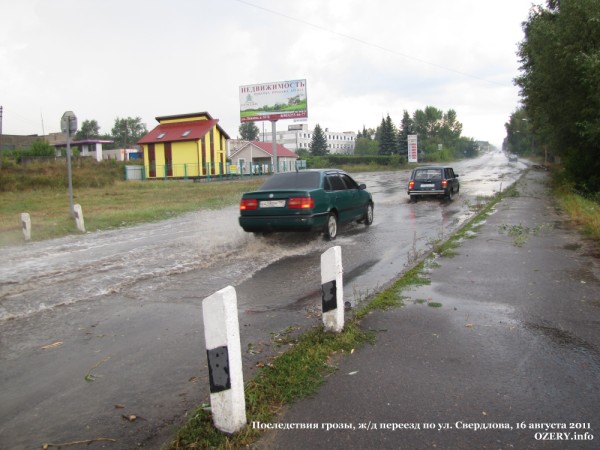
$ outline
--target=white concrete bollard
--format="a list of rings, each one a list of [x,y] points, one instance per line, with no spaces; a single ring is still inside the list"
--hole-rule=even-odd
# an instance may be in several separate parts
[[[75,203],[74,208],[74,212],[76,224],[77,228],[82,232],[85,233],[84,219],[83,216],[81,205]]]
[[[229,286],[202,300],[204,329],[209,371],[210,393],[211,407],[214,425],[220,430],[227,433],[233,433],[243,428],[247,422],[245,408],[242,361],[236,293],[234,287]]]
[[[326,331],[341,332],[344,326],[343,276],[343,271],[341,253],[341,246],[336,246],[331,248],[321,255],[321,276],[323,325]]]
[[[31,238],[31,222],[29,213],[22,213],[21,215],[21,219],[22,229],[25,241],[29,241]]]

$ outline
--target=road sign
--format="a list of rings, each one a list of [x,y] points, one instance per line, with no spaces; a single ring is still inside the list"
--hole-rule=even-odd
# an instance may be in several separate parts
[[[63,114],[61,121],[61,130],[63,133],[67,133],[71,135],[75,134],[77,130],[77,119],[75,115],[72,111],[68,111]]]

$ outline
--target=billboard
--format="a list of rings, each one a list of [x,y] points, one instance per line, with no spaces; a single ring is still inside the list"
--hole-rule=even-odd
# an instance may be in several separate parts
[[[417,135],[408,135],[408,163],[412,162],[414,163],[418,162],[418,154]]]
[[[239,90],[240,106],[240,118],[241,122],[259,121],[273,121],[283,119],[290,119],[307,118],[307,102],[306,79],[293,80],[260,84],[240,86]]]

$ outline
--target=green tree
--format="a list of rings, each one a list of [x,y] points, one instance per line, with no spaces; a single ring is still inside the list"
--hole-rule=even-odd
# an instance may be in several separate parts
[[[357,135],[357,139],[359,138],[363,138],[371,140],[373,139],[377,131],[371,128],[367,129],[364,125],[362,131],[358,131]]]
[[[477,156],[478,154],[479,147],[478,143],[471,138],[463,137],[459,137],[456,148],[456,152],[460,156],[464,157],[473,158]]]
[[[100,128],[96,120],[84,120],[81,125],[80,130],[76,131],[75,138],[77,140],[96,139],[100,136],[99,132]]]
[[[329,151],[324,133],[322,129],[319,124],[316,124],[311,141],[310,148],[311,155],[315,156],[319,156],[328,155]]]
[[[462,132],[462,123],[457,120],[457,114],[455,110],[450,109],[445,113],[443,114],[442,123],[442,127],[440,131],[440,137],[443,144],[448,147],[454,147],[458,140],[461,136]]]
[[[511,114],[509,122],[505,123],[505,127],[507,135],[505,141],[504,150],[510,153],[521,155],[526,155],[531,154],[534,140],[533,134],[531,132],[528,117],[527,119],[526,111],[521,107]]]
[[[596,0],[548,0],[546,7],[538,6],[531,9],[527,20],[523,25],[525,38],[519,45],[520,75],[514,82],[520,87],[523,105],[533,133],[536,138],[536,146],[548,147],[550,152],[561,156],[568,173],[580,188],[593,192],[600,192],[600,2]]]
[[[355,144],[354,155],[375,155],[379,154],[379,142],[375,140],[369,138],[363,137],[358,137]]]
[[[400,154],[404,155],[408,155],[408,136],[415,134],[414,129],[413,122],[410,115],[407,110],[404,110],[403,117],[401,122],[400,127],[398,138],[399,144]]]
[[[239,129],[239,133],[242,140],[251,141],[257,141],[259,134],[259,129],[252,120],[251,122],[245,122],[240,125]]]
[[[112,135],[117,145],[122,148],[127,148],[130,146],[135,145],[138,140],[146,134],[148,133],[146,125],[142,123],[140,117],[133,118],[129,117],[121,119],[117,117],[114,125],[112,129]]]
[[[416,110],[413,116],[413,126],[415,131],[423,141],[428,140],[435,139],[438,135],[443,125],[443,111],[431,106],[427,106],[424,110]]]
[[[379,139],[379,154],[388,155],[398,153],[398,144],[397,131],[388,113],[386,118],[383,119],[379,128],[378,141]]]

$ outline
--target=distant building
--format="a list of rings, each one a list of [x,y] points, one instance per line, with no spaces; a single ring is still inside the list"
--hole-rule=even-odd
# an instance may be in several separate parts
[[[232,148],[230,158],[232,166],[236,166],[236,172],[240,174],[261,173],[270,173],[274,166],[274,159],[272,142],[250,141],[238,141],[236,146]],[[296,162],[299,158],[297,154],[291,151],[281,144],[277,144],[276,148],[278,165],[280,172],[296,170]]]
[[[53,133],[41,136],[37,135],[22,136],[16,135],[2,135],[2,150],[16,150],[29,148],[37,141],[44,141],[57,149],[57,156],[60,156],[60,149],[66,148],[66,135],[63,133]],[[90,139],[83,140],[70,140],[71,149],[75,148],[79,149],[79,156],[86,157],[92,157],[99,161],[103,159],[112,159],[127,160],[130,153],[138,152],[134,149],[127,149],[126,153],[123,152],[119,153],[120,159],[116,155],[112,156],[107,154],[103,147],[104,144],[113,144],[114,140]]]
[[[213,118],[206,112],[157,117],[155,118],[160,124],[138,141],[143,150],[143,156],[146,173],[146,178],[174,178],[197,177],[226,174],[226,149],[229,136],[218,124],[219,120]]]
[[[71,148],[77,147],[79,150],[79,155],[83,157],[94,157],[97,161],[101,161],[104,159],[113,159],[104,154],[103,147],[104,144],[113,144],[114,140],[88,139],[83,140],[74,140],[70,141]],[[65,134],[63,141],[56,141],[56,143],[52,144],[55,148],[66,148],[67,144]],[[123,158],[119,160],[124,160]]]
[[[276,131],[277,144],[278,143],[293,151],[297,151],[303,148],[309,152],[314,130],[309,130],[308,124],[289,125],[287,131]],[[329,152],[333,154],[354,154],[354,150],[356,142],[356,133],[348,131],[344,132],[331,132],[326,127],[323,131],[326,139]],[[259,126],[259,133],[260,141],[268,142],[272,142],[272,131],[261,130]]]
[[[4,134],[0,136],[0,150],[16,150],[29,148],[37,141],[45,141],[52,145],[59,143],[66,143],[66,136],[62,133],[52,133],[48,135],[10,135]]]

